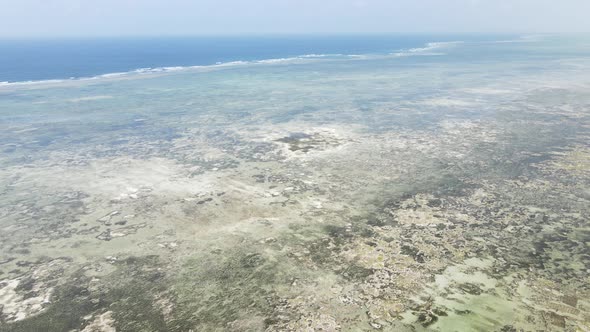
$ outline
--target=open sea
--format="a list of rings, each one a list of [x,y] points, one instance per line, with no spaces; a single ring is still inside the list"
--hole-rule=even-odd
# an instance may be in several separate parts
[[[590,37],[579,35],[414,35],[312,36],[0,40],[0,332],[186,331],[590,331]]]
[[[248,62],[328,57],[332,58],[368,55],[385,55],[393,53],[413,52],[418,53],[432,51],[438,47],[429,43],[464,41],[489,41],[515,38],[519,36],[430,36],[426,35],[410,36],[306,36],[232,37],[180,37],[132,38],[58,39],[0,40],[0,82],[16,82],[97,77],[97,76],[117,73],[173,70],[182,67],[204,66]]]

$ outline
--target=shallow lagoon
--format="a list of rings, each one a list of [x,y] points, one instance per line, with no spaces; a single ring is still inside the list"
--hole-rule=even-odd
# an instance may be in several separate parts
[[[152,73],[59,82],[0,86],[0,303],[1,331],[226,331],[370,331],[468,331],[590,330],[590,88],[588,40],[551,38],[449,44],[431,53],[335,59],[297,59],[293,61],[192,69],[170,73]]]

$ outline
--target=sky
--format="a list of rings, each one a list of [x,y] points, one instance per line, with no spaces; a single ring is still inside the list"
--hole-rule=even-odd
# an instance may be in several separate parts
[[[106,36],[213,35],[266,34],[314,34],[363,33],[516,33],[590,32],[590,0],[191,0],[0,0],[0,37],[16,38],[21,37]]]

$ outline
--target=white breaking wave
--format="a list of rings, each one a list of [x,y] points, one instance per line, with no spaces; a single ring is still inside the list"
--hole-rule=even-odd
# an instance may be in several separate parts
[[[178,66],[147,68],[140,68],[125,72],[119,72],[103,74],[90,77],[74,77],[67,79],[59,79],[37,80],[13,82],[4,81],[0,81],[0,87],[7,86],[13,86],[37,84],[43,84],[60,83],[72,81],[81,81],[103,79],[115,78],[146,74],[168,73],[173,72],[195,70],[203,70],[251,65],[276,64],[285,63],[308,62],[314,59],[321,59],[329,57],[349,57],[345,55],[335,54],[310,54],[295,57],[245,61],[218,62],[212,65]]]
[[[6,81],[0,82],[0,87],[6,86],[23,85],[43,84],[47,84],[64,82],[70,80],[76,80],[74,79],[50,79],[46,80],[32,80],[28,81],[12,82],[8,82]]]
[[[449,42],[433,42],[427,43],[425,47],[419,48],[414,48],[399,52],[391,53],[391,55],[402,57],[420,55],[444,55],[444,53],[437,53],[433,52],[434,50],[446,48],[455,46],[464,43],[463,41],[453,41]]]
[[[383,57],[383,55],[371,54],[306,54],[301,56],[282,58],[242,61],[218,62],[212,65],[178,66],[147,68],[141,68],[125,72],[119,72],[103,74],[90,77],[74,77],[67,79],[54,79],[16,82],[0,81],[0,87],[32,85],[37,84],[41,85],[80,81],[121,78],[137,75],[153,74],[195,70],[211,70],[232,67],[255,65],[289,64],[302,63],[306,63],[314,61],[344,59],[357,59],[357,60]],[[415,48],[395,53],[389,54],[396,56],[431,55],[443,55],[443,53],[431,53],[434,50],[452,46],[463,42],[457,41],[455,42],[434,42],[426,44],[424,48]]]

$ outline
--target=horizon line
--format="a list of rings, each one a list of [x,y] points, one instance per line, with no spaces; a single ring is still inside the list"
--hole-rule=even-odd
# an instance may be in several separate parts
[[[258,37],[335,37],[358,36],[490,36],[513,35],[561,35],[565,36],[572,35],[590,35],[590,32],[299,32],[259,33],[248,33],[192,34],[130,34],[108,35],[42,35],[0,36],[0,40],[38,40],[43,39],[47,40],[54,39],[96,39],[137,38],[221,38]]]

